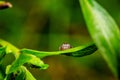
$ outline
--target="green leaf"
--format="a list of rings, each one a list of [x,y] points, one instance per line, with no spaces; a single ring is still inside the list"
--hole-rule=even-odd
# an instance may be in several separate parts
[[[44,62],[37,57],[33,55],[24,53],[25,54],[21,53],[19,57],[14,61],[10,68],[6,69],[6,74],[9,74],[16,71],[16,69],[17,71],[19,67],[26,63],[36,66],[38,68],[43,69],[47,69],[48,67],[48,65],[43,63]]]
[[[13,73],[7,74],[4,80],[25,80],[25,70],[20,67],[18,70]],[[10,69],[11,65],[8,65],[6,71],[8,71]]]
[[[62,51],[49,52],[41,51],[32,50],[28,49],[24,49],[20,50],[20,54],[21,53],[19,57],[17,58],[9,69],[8,68],[6,73],[8,74],[11,73],[15,71],[21,66],[26,63],[31,65],[31,67],[33,67],[43,69],[47,69],[48,67],[48,65],[43,63],[43,61],[38,58],[40,58],[47,57],[45,56],[60,55],[64,55],[76,57],[80,57],[92,54],[93,53],[97,50],[97,46],[96,48],[95,44],[91,44],[86,46],[81,46],[66,50]]]
[[[13,53],[16,58],[19,56],[19,49],[17,48],[13,45],[8,42],[1,39],[0,40],[0,44],[1,46],[7,48],[5,50],[6,54],[11,53]]]
[[[26,74],[25,73],[27,72],[23,71],[20,71],[16,77],[15,76],[15,80],[25,80],[26,78]]]
[[[46,52],[44,51],[39,51],[28,49],[23,49],[19,51],[24,54],[25,53],[34,55],[40,58],[42,58],[47,56],[60,55],[66,55],[76,57],[80,57],[92,54],[93,53],[97,50],[97,48],[95,44],[88,44],[90,45],[82,46],[77,47],[62,51]]]
[[[76,57],[80,57],[89,55],[93,53],[97,50],[97,48],[95,44],[94,44],[87,46],[84,48],[80,50],[73,52],[69,52],[64,55]]]
[[[0,63],[1,61],[4,57],[6,54],[5,49],[7,48],[3,47],[0,47]]]
[[[2,79],[6,76],[5,73],[5,67],[4,66],[0,64],[0,80],[4,80]]]
[[[119,54],[119,44],[118,44],[120,41],[120,33],[118,28],[115,22],[105,9],[101,6],[94,0],[79,0],[81,4],[81,6],[85,20],[89,31],[91,35],[91,36],[99,49],[100,49],[101,53],[107,62],[112,71],[116,77],[118,76],[117,65],[117,57]]]
[[[25,63],[29,61],[31,58],[30,56],[21,54],[18,59],[15,60],[10,67],[11,68],[6,69],[6,74],[7,74],[11,73],[15,71],[21,66]]]
[[[36,80],[30,72],[23,66],[22,66],[18,68],[19,69],[14,72],[9,74],[8,73],[5,79],[3,80]],[[8,71],[11,66],[12,65],[10,65],[8,66],[7,67]]]
[[[32,56],[28,63],[29,65],[30,63],[33,67],[43,69],[47,69],[48,67],[48,65],[47,64],[43,64],[45,63],[39,58],[33,55],[30,56]],[[29,53],[29,55],[30,55],[30,54]]]
[[[36,80],[30,72],[23,66],[22,67],[25,71],[25,77],[26,75],[25,80]]]

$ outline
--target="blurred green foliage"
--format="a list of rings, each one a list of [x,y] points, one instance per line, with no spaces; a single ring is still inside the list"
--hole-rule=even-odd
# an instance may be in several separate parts
[[[83,17],[79,4],[79,0],[16,0],[8,0],[13,4],[13,8],[0,11],[0,38],[1,38],[8,41],[21,48],[27,47],[26,48],[48,51],[58,50],[60,45],[64,42],[69,42],[73,47],[88,43],[92,41],[88,33]],[[107,65],[101,56],[98,51],[92,55],[80,58],[76,58],[63,56],[55,56],[46,58],[43,60],[51,66],[45,71],[40,71],[36,69],[30,69],[30,70],[37,79],[38,80],[114,80],[114,78],[111,73],[112,72],[108,69]],[[120,27],[120,9],[119,11],[120,5],[119,6],[120,2],[119,0],[97,0],[103,7],[107,9],[110,14],[111,14],[118,24]],[[10,56],[6,56],[5,62],[4,66],[10,63]]]

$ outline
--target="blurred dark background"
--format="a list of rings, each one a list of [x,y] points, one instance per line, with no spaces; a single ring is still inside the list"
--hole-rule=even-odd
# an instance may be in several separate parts
[[[13,8],[8,9],[0,11],[0,38],[1,38],[13,44],[19,48],[26,48],[44,51],[55,51],[59,49],[59,46],[65,42],[69,43],[74,47],[90,43],[92,42],[92,40],[88,32],[84,21],[79,2],[79,0],[5,0],[10,2],[13,4]],[[46,63],[50,65],[48,69],[43,71],[41,71],[37,69],[32,69],[30,70],[36,78],[38,80],[115,80],[111,72],[99,51],[98,51],[93,54],[89,56],[78,58],[71,57],[65,56],[57,56],[47,57],[43,59]],[[97,1],[108,11],[115,20],[117,23],[119,27],[120,25],[120,0],[95,0]],[[9,60],[5,62],[9,62]]]

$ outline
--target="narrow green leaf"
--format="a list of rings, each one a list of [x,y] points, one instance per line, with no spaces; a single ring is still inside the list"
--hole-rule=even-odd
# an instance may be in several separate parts
[[[94,41],[100,50],[102,55],[103,55],[109,66],[116,77],[118,76],[117,65],[117,57],[119,53],[119,44],[118,44],[120,41],[120,35],[119,30],[115,22],[112,18],[107,12],[107,11],[102,8],[95,0],[79,0],[81,4],[81,6],[85,20],[89,31]]]
[[[67,55],[75,57],[80,57],[92,54],[93,53],[97,50],[97,48],[95,44],[88,44],[90,45],[82,46],[77,47],[62,51],[46,52],[44,51],[39,51],[28,49],[23,49],[19,51],[24,54],[25,53],[31,54],[36,56],[40,58],[46,57],[47,56],[60,55]]]
[[[25,76],[26,76],[25,80],[36,80],[30,72],[23,66],[22,67],[25,71]]]

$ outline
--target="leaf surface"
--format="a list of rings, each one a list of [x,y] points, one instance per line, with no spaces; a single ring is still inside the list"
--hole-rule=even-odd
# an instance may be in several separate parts
[[[118,27],[113,19],[103,7],[98,4],[95,0],[79,0],[80,2],[84,17],[89,31],[91,36],[99,49],[100,49],[101,53],[107,62],[112,71],[117,78],[118,73],[117,68],[117,57],[119,54],[119,47],[120,37],[120,33]]]
[[[34,55],[40,58],[43,58],[47,56],[60,55],[66,55],[76,57],[80,57],[89,55],[93,53],[97,50],[97,48],[95,44],[88,44],[90,45],[80,46],[73,48],[62,51],[55,51],[51,52],[39,51],[28,49],[21,49],[20,52],[24,54],[25,53]]]

